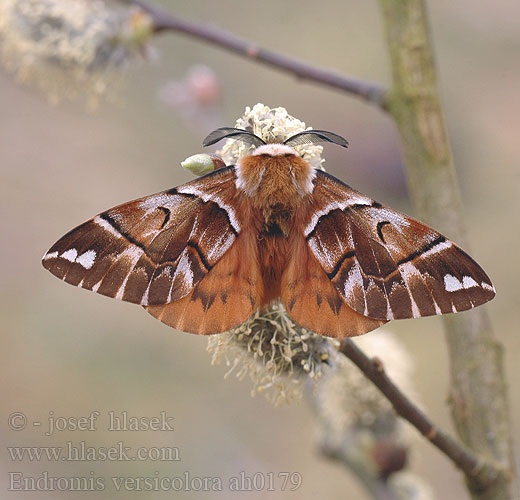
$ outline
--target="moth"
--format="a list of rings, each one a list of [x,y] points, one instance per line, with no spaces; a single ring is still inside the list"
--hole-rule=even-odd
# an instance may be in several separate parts
[[[348,142],[339,135],[321,130],[302,131],[281,143],[267,143],[249,131],[233,128],[218,128],[203,141],[205,147],[227,138],[241,140],[256,147],[252,154],[183,185],[123,204],[101,213],[77,227],[58,240],[43,257],[43,266],[66,282],[107,296],[141,305],[154,317],[177,329],[198,334],[220,333],[242,324],[258,309],[280,300],[295,323],[319,334],[339,338],[361,335],[391,320],[443,314],[467,310],[491,300],[496,292],[484,270],[466,253],[440,233],[406,215],[384,206],[350,187],[328,173],[314,168],[294,150],[296,145],[329,142],[347,148]]]

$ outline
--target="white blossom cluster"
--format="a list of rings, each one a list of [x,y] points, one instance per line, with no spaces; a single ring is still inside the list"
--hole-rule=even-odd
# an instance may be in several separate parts
[[[282,107],[272,108],[258,102],[253,108],[246,107],[244,115],[236,121],[235,127],[249,131],[261,138],[266,142],[280,142],[300,132],[307,130],[312,130],[312,126],[307,128],[305,123],[298,119],[289,115],[286,109]],[[235,164],[238,159],[251,153],[255,147],[229,138],[219,152],[226,164]],[[320,157],[324,147],[318,145],[306,144],[293,147],[297,152],[315,168],[321,169],[325,160]]]

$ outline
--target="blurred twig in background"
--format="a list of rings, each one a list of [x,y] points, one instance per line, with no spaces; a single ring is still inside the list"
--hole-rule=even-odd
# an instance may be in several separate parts
[[[435,498],[432,488],[419,476],[408,469],[409,455],[417,436],[405,420],[400,418],[394,408],[400,405],[391,398],[387,398],[356,364],[351,362],[350,357],[359,363],[354,354],[371,364],[366,355],[384,357],[385,371],[393,381],[394,387],[398,385],[401,396],[405,393],[405,404],[411,405],[407,397],[417,398],[414,383],[414,361],[411,355],[391,332],[387,330],[384,335],[369,335],[358,337],[347,345],[352,351],[342,347],[330,360],[334,370],[329,370],[317,384],[309,400],[316,413],[319,430],[318,445],[323,456],[340,464],[352,471],[375,500],[431,500]]]
[[[232,34],[211,26],[195,23],[179,18],[139,0],[129,0],[130,3],[140,6],[152,17],[155,32],[159,33],[167,31],[180,32],[234,52],[253,61],[268,65],[282,71],[287,72],[303,80],[307,80],[350,93],[379,106],[383,106],[386,89],[379,84],[347,76],[297,60],[277,52],[264,49],[252,42],[240,38]]]
[[[412,402],[406,396],[392,381],[387,375],[381,361],[376,358],[370,359],[349,339],[344,339],[340,346],[339,351],[349,358],[379,389],[389,400],[398,414],[407,420],[423,435],[452,460],[455,465],[465,474],[468,479],[480,489],[487,489],[496,481],[499,472],[494,466],[479,459],[471,452],[440,429]]]

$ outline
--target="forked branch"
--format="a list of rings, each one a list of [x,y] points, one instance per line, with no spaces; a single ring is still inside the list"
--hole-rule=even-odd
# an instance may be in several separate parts
[[[493,465],[476,456],[472,451],[452,438],[445,432],[436,426],[392,381],[387,375],[381,361],[376,358],[370,359],[349,339],[344,339],[340,346],[339,351],[351,360],[363,373],[385,396],[392,404],[396,412],[413,426],[452,461],[467,477],[471,482],[484,490],[497,479],[501,471]]]

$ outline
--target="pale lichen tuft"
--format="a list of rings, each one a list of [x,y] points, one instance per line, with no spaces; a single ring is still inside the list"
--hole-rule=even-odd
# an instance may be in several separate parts
[[[213,353],[212,363],[225,362],[228,369],[226,377],[233,373],[241,380],[248,376],[253,383],[252,394],[263,392],[269,400],[276,404],[296,401],[302,397],[305,381],[317,382],[323,374],[337,350],[338,342],[314,333],[299,326],[288,316],[282,304],[276,302],[262,311],[258,310],[250,319],[240,326],[225,333],[209,337],[208,350]]]
[[[147,49],[147,43],[152,34],[152,20],[145,12],[124,2],[93,0],[0,0],[0,58],[7,70],[14,74],[19,82],[34,83],[44,91],[52,102],[83,96],[91,107],[116,84],[120,81],[119,69],[127,65],[137,53],[143,54]]]

